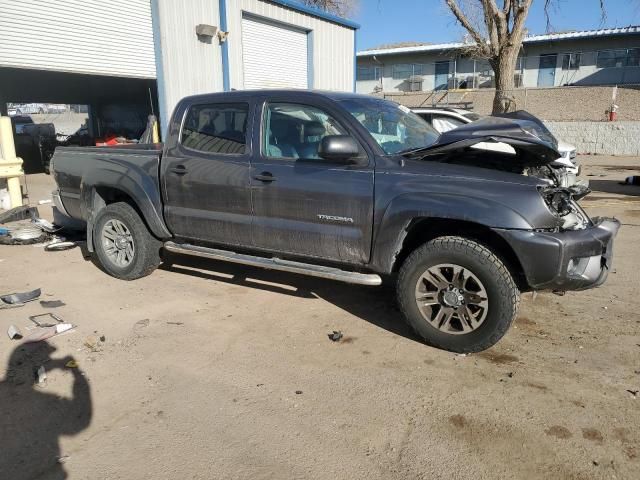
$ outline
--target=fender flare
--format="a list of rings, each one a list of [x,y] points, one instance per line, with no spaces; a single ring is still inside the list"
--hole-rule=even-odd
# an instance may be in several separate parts
[[[397,196],[388,204],[377,227],[374,232],[374,243],[372,263],[374,270],[386,273],[391,273],[398,255],[402,249],[403,244],[413,221],[426,218],[448,219],[467,222],[489,228],[528,230],[533,228],[520,213],[503,204],[484,198],[447,194],[423,192],[414,192]],[[473,211],[473,215],[468,214]]]
[[[87,245],[90,251],[93,251],[93,232],[95,219],[99,211],[106,207],[106,200],[99,194],[98,189],[102,188],[120,192],[130,197],[153,235],[160,239],[170,238],[171,234],[165,225],[162,213],[162,203],[158,186],[150,175],[141,169],[134,166],[127,166],[127,172],[120,171],[123,165],[118,163],[118,169],[112,169],[102,168],[93,170],[84,177],[80,186],[80,202],[81,216],[87,221]]]

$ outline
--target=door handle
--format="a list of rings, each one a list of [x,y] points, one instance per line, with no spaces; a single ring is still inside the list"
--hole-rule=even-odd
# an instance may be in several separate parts
[[[275,181],[275,177],[269,172],[261,172],[263,173],[254,176],[253,178],[259,181],[269,183]]]
[[[183,175],[187,173],[187,170],[185,166],[183,165],[178,165],[178,166],[170,168],[169,170],[173,173],[180,175]]]

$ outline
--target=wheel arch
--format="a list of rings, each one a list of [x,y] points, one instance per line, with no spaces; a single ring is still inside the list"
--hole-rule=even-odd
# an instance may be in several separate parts
[[[419,217],[411,220],[407,226],[404,238],[395,253],[395,259],[391,268],[392,272],[397,272],[402,264],[413,251],[425,243],[436,238],[446,236],[456,236],[475,241],[486,247],[499,257],[511,274],[520,291],[530,290],[523,267],[511,246],[498,234],[490,228],[484,225],[469,221],[456,219],[432,217]]]
[[[140,197],[134,194],[126,189],[114,187],[110,185],[99,185],[92,185],[90,189],[84,189],[85,198],[82,204],[86,209],[85,216],[87,220],[87,247],[89,251],[94,252],[94,235],[95,219],[102,209],[111,204],[119,202],[124,202],[131,206],[140,217],[153,236],[159,239],[168,238],[170,235],[166,228],[151,204],[140,200]]]

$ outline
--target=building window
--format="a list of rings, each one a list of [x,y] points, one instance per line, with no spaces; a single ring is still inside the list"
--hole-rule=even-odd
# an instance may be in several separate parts
[[[597,55],[597,62],[596,64],[597,68],[610,68],[621,67],[625,66],[627,59],[627,50],[622,49],[618,50],[599,51]]]
[[[640,48],[636,48],[632,49],[627,50],[627,66],[631,66],[636,67],[640,66]]]
[[[570,53],[568,54],[564,54],[563,57],[562,70],[577,70],[580,68],[581,60],[581,53]]]
[[[249,108],[247,104],[209,104],[207,105],[195,105],[191,107],[185,119],[181,135],[181,142],[184,147],[211,154],[239,155],[245,153],[247,117]]]
[[[376,80],[380,80],[381,76],[380,67],[374,66],[363,66],[357,68],[357,80],[361,81]]]
[[[424,75],[425,70],[424,65],[420,64],[395,64],[392,68],[392,79],[407,79],[413,76],[417,76]]]

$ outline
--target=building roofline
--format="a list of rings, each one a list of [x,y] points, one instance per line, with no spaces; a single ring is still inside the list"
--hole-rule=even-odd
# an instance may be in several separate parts
[[[640,26],[628,26],[628,27],[594,30],[589,30],[572,32],[548,34],[530,35],[523,40],[523,44],[529,44],[550,41],[556,41],[580,39],[604,37],[623,35],[640,35]],[[387,49],[376,49],[364,50],[357,53],[357,57],[363,57],[413,53],[418,53],[458,49],[467,45],[460,42],[453,42],[440,44],[393,48]]]
[[[318,9],[304,5],[293,0],[263,0],[265,1],[276,4],[325,20],[356,30],[361,28],[359,24],[348,19],[343,18],[333,14],[328,13]]]

